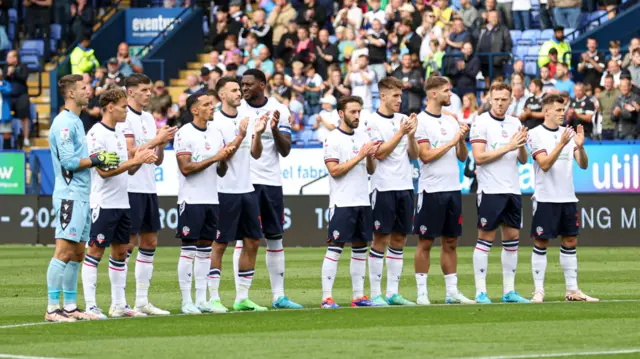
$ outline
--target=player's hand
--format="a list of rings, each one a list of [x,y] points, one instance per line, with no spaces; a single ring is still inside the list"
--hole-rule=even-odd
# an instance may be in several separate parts
[[[577,128],[577,130],[573,138],[574,140],[574,142],[578,148],[582,148],[584,144],[585,138],[584,133],[584,129],[582,125],[578,125]]]
[[[560,139],[560,142],[563,146],[567,145],[570,141],[576,134],[572,127],[566,127],[563,132]],[[584,142],[584,137],[582,141]]]
[[[249,119],[250,118],[246,117],[245,118],[241,120],[239,127],[239,134],[241,137],[245,137],[246,136],[248,127]]]
[[[161,143],[167,143],[174,138],[175,135],[179,128],[175,127],[171,127],[167,125],[166,125],[161,128],[158,131],[157,137],[160,139]]]
[[[273,131],[276,129],[279,123],[280,113],[277,109],[273,114],[272,118],[270,122],[270,126]]]
[[[511,151],[512,151],[524,146],[526,143],[527,137],[526,132],[520,130],[514,134],[511,139],[509,143],[509,147]]]
[[[464,142],[466,138],[466,137],[470,130],[468,125],[466,124],[462,124],[459,129],[458,131],[460,135],[459,142]]]
[[[255,124],[254,129],[255,134],[261,135],[266,130],[267,114],[265,114],[258,119]]]
[[[115,152],[111,152],[101,151],[94,159],[94,165],[105,171],[111,170],[117,168],[120,162],[119,156]]]
[[[138,150],[135,152],[133,160],[136,165],[140,165],[144,163],[151,164],[149,163],[154,163],[158,158],[153,149],[146,149],[142,151]]]
[[[415,136],[415,135],[417,128],[418,123],[417,119],[417,115],[414,113],[412,113],[407,121],[409,122],[410,128],[408,135],[411,137]]]
[[[374,142],[370,142],[363,144],[358,154],[359,158],[362,159],[366,158],[366,156],[373,154],[372,152],[375,148],[376,143]]]
[[[409,120],[403,120],[400,122],[400,126],[399,131],[403,136],[407,134],[411,131],[411,126],[410,128]]]
[[[217,161],[223,161],[230,157],[235,151],[236,147],[232,145],[228,145],[222,148],[221,148],[219,152],[218,152],[215,157],[219,160]]]

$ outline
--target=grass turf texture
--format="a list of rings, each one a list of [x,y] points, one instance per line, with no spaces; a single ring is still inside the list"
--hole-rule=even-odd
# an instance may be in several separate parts
[[[66,358],[78,357],[131,358],[219,357],[258,358],[337,357],[363,358],[388,356],[434,358],[501,356],[546,353],[575,353],[640,349],[640,302],[568,303],[372,308],[318,310],[321,298],[320,272],[324,249],[287,249],[286,291],[290,298],[313,310],[161,317],[28,326],[7,328],[8,325],[41,322],[46,308],[46,269],[54,248],[0,246],[0,357],[5,354]],[[603,300],[634,300],[640,298],[639,266],[640,248],[579,248],[579,285],[584,291]],[[181,304],[176,271],[179,248],[164,248],[157,250],[150,299],[155,305],[179,314]],[[546,284],[547,301],[562,301],[565,291],[563,275],[558,263],[558,246],[550,248]],[[250,297],[260,305],[271,305],[271,292],[262,248],[259,256]],[[334,299],[345,308],[350,304],[349,250],[344,250],[334,288]],[[471,298],[474,294],[471,247],[459,248],[459,289]],[[488,291],[492,300],[497,303],[503,291],[499,248],[495,248],[490,256]],[[439,265],[439,250],[434,248],[428,289],[433,303],[442,303],[444,299],[444,282]],[[530,262],[531,249],[521,246],[516,288],[528,298],[532,289]],[[220,295],[225,305],[231,308],[235,294],[229,249],[224,260]],[[416,292],[413,271],[413,248],[407,248],[405,256],[405,268],[400,286],[401,294],[414,301]],[[107,312],[110,302],[110,287],[105,256],[99,268],[98,303]],[[133,270],[129,270],[127,301],[133,305],[135,288]],[[607,359],[640,357],[639,351],[634,353],[606,355]],[[81,283],[78,295],[80,306],[84,307]]]

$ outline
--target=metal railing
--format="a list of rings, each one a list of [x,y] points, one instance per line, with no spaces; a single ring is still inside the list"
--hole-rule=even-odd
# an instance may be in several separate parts
[[[299,195],[303,195],[303,191],[306,187],[315,183],[329,176],[329,174],[327,173],[301,186],[299,191]]]
[[[583,25],[581,21],[579,26],[571,32],[565,35],[565,38],[570,38],[574,41],[581,35],[589,31],[591,26],[595,23],[597,23],[597,27],[599,27],[606,22],[611,21],[608,17],[610,13],[615,13],[616,16],[629,7],[629,4],[622,4],[622,3],[615,8],[611,10],[607,11],[598,17],[590,20]],[[606,16],[607,20],[603,20]]]

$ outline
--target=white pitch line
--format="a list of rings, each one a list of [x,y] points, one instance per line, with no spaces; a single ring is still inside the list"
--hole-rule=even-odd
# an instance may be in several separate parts
[[[568,306],[570,302],[562,301],[548,301],[546,302],[537,304],[529,303],[501,303],[503,302],[488,304],[472,304],[468,305],[456,304],[449,304],[441,303],[424,306],[393,306],[383,307],[386,309],[396,309],[398,310],[410,308],[422,308],[427,309],[430,307],[461,307],[484,306],[509,305],[533,305],[538,306],[545,305],[566,303]],[[32,323],[25,323],[0,326],[0,330],[34,326],[62,324],[65,323],[47,322],[36,322]],[[194,315],[176,314],[162,316],[151,316],[135,318],[110,318],[105,321],[124,320],[145,320],[153,318],[181,317],[184,316],[192,316]],[[324,311],[333,311],[330,309],[326,309],[315,307],[295,310],[272,310],[265,312],[260,312],[266,314],[270,313],[287,312]],[[587,305],[597,305],[597,303],[613,303],[640,302],[640,299],[630,299],[626,300],[602,300],[599,302],[584,304]],[[348,307],[342,307],[337,310],[375,310],[375,307],[360,307],[356,308]],[[207,316],[230,315],[230,314],[237,315],[252,313],[248,311],[246,312],[231,312],[223,314],[212,314]],[[88,321],[79,321],[75,323],[90,322]]]
[[[21,355],[5,354],[0,354],[0,358],[15,359],[65,359],[63,358],[46,357],[36,356],[25,356]]]
[[[615,350],[594,351],[582,352],[547,353],[535,354],[513,355],[490,356],[476,357],[471,357],[455,358],[458,359],[517,359],[540,358],[568,357],[573,356],[584,356],[607,355],[629,354],[636,353],[640,353],[640,347],[635,349]]]

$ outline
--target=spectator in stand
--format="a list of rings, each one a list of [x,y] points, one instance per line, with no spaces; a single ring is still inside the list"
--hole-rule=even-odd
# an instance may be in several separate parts
[[[436,20],[435,14],[433,12],[432,7],[426,5],[424,12],[422,16],[422,23],[416,30],[416,34],[420,36],[423,40],[421,46],[420,55],[421,53],[421,60],[423,61],[427,54],[423,51],[428,51],[429,47],[429,42],[434,39],[439,41],[443,41],[443,31],[441,27],[435,26]]]
[[[512,40],[510,34],[509,29],[503,25],[499,23],[499,19],[497,11],[490,11],[487,15],[487,24],[485,29],[483,29],[479,37],[477,51],[481,53],[485,52],[512,53]],[[491,82],[492,77],[500,74],[504,74],[504,67],[508,60],[508,56],[494,56],[491,63],[489,63],[489,57],[481,57],[481,69],[483,76]]]
[[[446,30],[445,33],[444,39],[447,45],[446,52],[447,54],[451,54],[460,53],[462,49],[463,43],[471,41],[471,36],[465,29],[462,19],[456,18],[453,22],[451,30],[447,37]]]
[[[264,45],[271,51],[273,48],[273,32],[271,26],[267,24],[265,19],[266,17],[265,11],[260,8],[253,11],[253,21],[251,21],[246,17],[243,18],[243,26],[240,31],[240,38],[246,38],[249,33],[252,33],[256,35],[257,42]]]
[[[509,29],[514,29],[513,16],[513,0],[497,0],[497,10],[499,14],[500,19],[500,23],[507,27]]]
[[[12,120],[13,118],[11,114],[11,96],[12,90],[10,82],[4,79],[3,72],[0,68],[0,151],[11,149]]]
[[[631,81],[626,78],[622,80],[621,79],[620,88],[621,95],[615,100],[613,108],[613,115],[612,120],[617,123],[617,139],[626,140],[634,140],[638,135],[638,115],[640,111],[640,96],[632,92],[631,91]]]
[[[554,38],[544,42],[540,49],[538,61],[538,66],[541,67],[547,65],[551,61],[549,56],[551,49],[555,49],[557,53],[557,59],[561,62],[566,62],[570,67],[570,56],[564,56],[571,53],[571,47],[568,43],[564,41],[564,27],[560,26],[556,26],[554,29]],[[553,77],[553,70],[552,75]]]
[[[414,54],[419,54],[422,41],[422,38],[413,31],[412,25],[412,21],[408,19],[403,19],[398,29],[398,35],[399,41],[401,36],[400,47],[401,53],[402,55],[406,53]]]
[[[402,93],[402,100],[400,112],[408,116],[412,113],[419,113],[421,108],[421,101],[424,94],[423,87],[424,82],[423,77],[418,68],[413,67],[411,55],[409,54],[403,54],[400,67],[393,72],[392,76],[402,81],[403,86]]]
[[[523,31],[531,28],[531,0],[513,0],[513,5],[512,12],[514,23],[514,29]]]
[[[604,79],[607,74],[609,74],[613,76],[614,82],[614,87],[619,87],[621,82],[621,78],[622,72],[620,67],[617,62],[618,61],[613,60],[609,60],[607,64],[607,69],[603,74],[600,81],[599,85],[603,87],[604,85]]]
[[[581,0],[549,0],[549,5],[553,10],[553,20],[556,26],[560,26],[564,28],[571,28],[575,29],[579,27],[580,23],[581,9]]]
[[[521,60],[516,60],[513,65],[513,72],[512,76],[513,78],[513,74],[517,74],[521,76],[524,81],[524,84],[525,88],[528,88],[530,84],[531,80],[529,76],[527,76],[524,72],[524,62]],[[508,83],[512,86],[512,84],[509,79]]]
[[[488,21],[488,13],[492,11],[497,11],[496,5],[497,6],[496,0],[485,0],[484,3],[484,10],[480,10],[480,17],[481,17],[483,21],[482,25]]]
[[[101,110],[99,104],[99,97],[95,95],[94,88],[90,86],[87,86],[87,90],[88,90],[90,94],[89,101],[88,105],[82,109],[80,116],[79,116],[83,124],[84,129],[86,134],[97,123],[101,121]]]
[[[295,20],[290,20],[288,27],[288,32],[282,35],[276,49],[275,57],[283,60],[288,67],[290,67],[293,61],[298,40],[297,31],[298,27]]]
[[[633,86],[634,84],[636,87],[640,87],[640,48],[638,48],[633,50],[632,57],[632,62],[630,66],[626,69],[629,73],[631,76]]]
[[[303,73],[304,65],[301,61],[295,61],[292,66],[293,75],[291,81],[291,86],[293,90],[299,94],[303,94],[304,93],[307,80]],[[302,98],[299,99],[302,100]]]
[[[435,16],[437,20],[436,25],[444,30],[445,25],[450,24],[453,16],[454,10],[448,6],[450,0],[436,0],[435,5],[432,9]]]
[[[532,129],[544,122],[544,115],[542,112],[542,99],[544,95],[542,81],[538,79],[535,79],[531,81],[529,89],[532,95],[525,102],[523,111],[519,118],[523,125],[530,129]]]
[[[640,48],[640,38],[635,37],[631,40],[629,45],[628,47],[628,51],[623,58],[623,60],[621,66],[622,69],[626,69],[627,67],[631,65],[632,60],[633,52],[635,49]]]
[[[191,95],[201,90],[202,88],[199,82],[198,76],[194,74],[189,74],[186,79],[186,84],[187,88],[184,91],[185,94]]]
[[[272,96],[284,105],[288,106],[290,101],[291,95],[291,89],[285,84],[285,80],[284,73],[280,72],[276,72],[272,78]]]
[[[444,53],[441,49],[440,43],[436,39],[430,41],[430,52],[423,61],[424,65],[423,66],[425,70],[425,80],[429,78],[433,72],[441,72],[443,65],[443,61]]]
[[[525,89],[522,83],[518,83],[513,85],[512,89],[513,91],[513,96],[512,101],[506,113],[508,115],[520,118],[524,111],[525,105],[528,98],[525,95]]]
[[[333,27],[336,28],[340,26],[351,27],[355,30],[360,30],[362,25],[363,19],[363,13],[361,9],[357,6],[356,1],[352,0],[344,0],[343,4],[343,8],[338,11],[333,22]]]
[[[470,128],[478,115],[478,106],[476,97],[474,93],[466,93],[462,98],[462,108],[460,112],[457,117],[458,122],[462,124],[467,124]]]
[[[322,78],[319,74],[316,73],[316,69],[314,64],[308,64],[304,72],[306,76],[306,82],[304,87],[305,113],[308,117],[309,116],[316,114],[320,111],[320,100],[324,86]]]
[[[386,70],[385,66],[387,54],[387,37],[382,24],[379,19],[374,19],[371,27],[367,32],[366,38],[368,45],[368,51],[370,63],[369,68],[372,71],[376,74],[376,82],[387,76],[386,75]]]
[[[368,2],[370,10],[364,14],[364,27],[366,28],[370,27],[375,19],[379,20],[384,27],[387,23],[387,18],[385,12],[381,7],[381,3],[380,0],[369,0]]]
[[[223,62],[225,67],[234,62],[233,58],[234,54],[241,54],[242,52],[237,46],[237,36],[229,34],[224,42],[224,51],[222,52]]]
[[[317,43],[315,47],[315,56],[317,68],[317,71],[321,78],[327,78],[327,71],[329,66],[335,63],[336,65],[338,62],[338,50],[337,46],[329,42],[329,30],[323,29],[319,31],[318,39]]]
[[[163,114],[167,114],[172,105],[172,99],[165,85],[164,81],[159,80],[154,83],[152,94],[150,99],[149,106],[152,110],[157,111]]]
[[[473,54],[473,45],[469,42],[465,42],[462,47],[463,58],[452,58],[450,68],[448,72],[452,79],[455,86],[454,90],[458,96],[463,97],[468,93],[476,93],[476,78],[480,70],[480,59]]]
[[[32,39],[38,38],[45,39],[50,39],[50,21],[52,4],[52,0],[24,0],[23,3],[26,13],[26,21],[28,37]],[[45,46],[45,50],[50,47]],[[38,29],[40,33],[38,36]]]
[[[368,58],[366,55],[362,55],[358,58],[356,66],[352,66],[346,76],[344,82],[345,86],[351,86],[351,91],[353,96],[359,96],[363,101],[362,110],[372,112],[373,108],[372,95],[373,82],[375,79],[375,73],[368,70]]]
[[[336,33],[344,33],[338,44],[339,58],[339,62],[347,67],[351,60],[353,52],[355,48],[355,37],[354,33],[352,29],[345,29],[344,27],[336,30]]]
[[[298,41],[295,48],[295,52],[294,59],[302,62],[305,64],[311,63],[310,62],[311,53],[315,51],[315,46],[314,42],[310,39],[309,34],[309,29],[305,26],[300,26],[297,30],[297,35]]]
[[[563,63],[559,63],[556,70],[556,82],[555,86],[556,90],[560,93],[567,92],[570,98],[575,98],[574,92],[574,88],[575,84],[570,78],[570,74],[567,65]]]
[[[620,41],[618,40],[613,40],[609,42],[609,54],[606,56],[606,60],[616,60],[621,67],[622,63],[622,57],[620,45]]]
[[[263,71],[268,81],[275,72],[275,66],[273,61],[270,57],[270,51],[266,46],[260,49],[258,58],[254,60],[254,68],[257,68]],[[247,67],[250,68],[252,67]]]
[[[320,28],[324,28],[325,22],[325,9],[319,4],[314,0],[304,0],[304,4],[302,8],[298,9],[298,15],[296,20],[298,24],[309,26],[312,22],[316,22]]]
[[[346,87],[343,83],[342,74],[338,66],[337,65],[329,68],[329,79],[325,83],[325,94],[331,95],[338,100],[343,96],[349,96],[351,92],[350,88]]]
[[[604,6],[607,13],[608,20],[612,19],[616,16],[617,8],[620,4],[621,6],[621,0],[600,0],[600,4]]]
[[[117,58],[120,68],[120,72],[126,77],[131,75],[134,73],[142,73],[144,70],[141,61],[135,56],[130,56],[129,46],[127,43],[123,42],[119,44],[117,52]]]
[[[552,77],[555,77],[556,69],[557,69],[558,61],[557,51],[554,47],[549,50],[548,57],[549,61],[546,65],[549,69],[550,73]]]
[[[18,51],[12,50],[7,53],[6,60],[7,64],[3,70],[4,80],[8,82],[11,86],[11,109],[14,113],[14,117],[22,120],[23,132],[23,147],[30,147],[30,104],[28,92],[27,80],[29,75],[29,71],[26,65],[20,63],[18,57]]]
[[[313,130],[316,131],[316,137],[319,141],[324,142],[330,132],[334,130],[339,126],[340,118],[336,109],[337,102],[336,98],[331,95],[327,95],[320,100],[323,109],[316,115],[314,124],[313,125]]]
[[[295,21],[297,15],[296,11],[290,3],[286,0],[275,0],[275,6],[270,13],[267,19],[267,24],[270,25],[273,31],[273,44],[279,44],[283,35],[288,32],[288,26],[291,21]]]
[[[355,47],[351,54],[350,63],[350,64],[354,66],[357,64],[358,59],[361,55],[365,55],[367,56],[369,55],[369,51],[365,40],[363,36],[358,35],[356,38],[355,43]]]
[[[209,62],[203,65],[213,71],[215,69],[213,68],[218,68],[222,71],[225,71],[226,67],[225,66],[220,60],[220,53],[216,50],[214,50],[210,52],[209,57]]]
[[[229,11],[228,11],[230,18],[231,18],[239,23],[243,24],[243,18],[245,15],[242,9],[243,5],[243,1],[241,0],[231,0],[229,3]]]
[[[227,11],[221,8],[216,13],[216,18],[211,27],[209,35],[211,44],[216,51],[223,52],[226,48],[226,40],[230,34],[236,36],[236,41],[240,31],[242,24],[230,17]]]
[[[75,5],[73,2],[70,6],[71,24],[71,28],[74,34],[74,40],[80,39],[85,34],[90,34],[93,32],[94,20],[94,10],[91,5],[87,3],[87,0],[75,0]]]
[[[80,74],[89,73],[95,71],[100,65],[94,53],[94,49],[90,48],[90,35],[84,35],[77,47],[71,52],[70,57],[71,70],[72,74]]]
[[[571,100],[568,112],[567,112],[566,117],[569,125],[576,129],[578,125],[582,125],[584,129],[585,135],[587,138],[591,138],[593,133],[593,122],[595,111],[595,105],[591,99],[587,95],[585,91],[585,85],[579,82],[575,84],[574,88],[575,98]]]
[[[544,65],[546,66],[541,67],[540,70],[540,80],[542,84],[542,89],[543,93],[550,93],[555,91],[555,87],[556,81],[552,76],[548,66]]]
[[[598,51],[598,45],[596,37],[589,37],[587,40],[587,52],[581,54],[581,62],[579,63],[577,68],[578,72],[583,72],[584,76],[583,82],[592,86],[592,87],[596,87],[600,85],[605,65],[605,57],[604,53]],[[585,133],[586,135],[586,128]]]
[[[463,21],[465,27],[467,31],[471,31],[475,27],[476,21],[480,18],[480,14],[477,9],[473,5],[470,0],[461,0],[461,8],[459,14]]]
[[[606,75],[604,82],[604,88],[598,96],[598,101],[602,115],[601,126],[601,138],[604,140],[613,140],[616,138],[615,129],[615,123],[612,118],[615,101],[621,96],[620,90],[614,87],[614,81],[612,75]]]
[[[254,33],[249,33],[246,38],[243,54],[243,64],[247,65],[248,68],[255,68],[254,62],[259,56],[261,48],[266,48],[266,45],[258,42],[258,36]]]
[[[304,106],[300,100],[303,97],[296,91],[292,91],[291,95],[291,99],[289,103],[289,108],[291,113],[293,117],[292,129],[295,133],[299,132],[304,129],[304,120],[303,122],[304,114]]]
[[[120,86],[124,86],[125,76],[120,73],[117,59],[114,56],[107,61],[107,72],[99,81],[96,87],[95,96],[98,97],[105,91],[108,85],[113,84]]]

